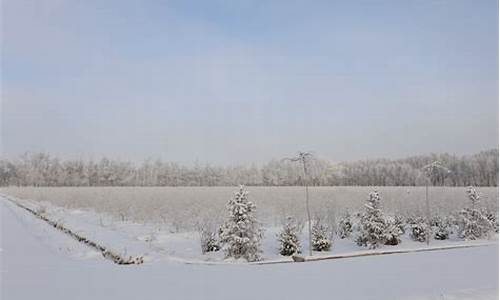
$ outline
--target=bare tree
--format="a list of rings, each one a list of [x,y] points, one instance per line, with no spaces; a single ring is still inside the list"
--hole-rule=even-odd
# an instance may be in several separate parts
[[[272,160],[260,166],[237,165],[224,167],[198,163],[193,166],[188,166],[166,161],[147,159],[140,164],[106,158],[97,161],[76,159],[72,160],[62,160],[44,153],[27,153],[16,159],[0,159],[0,185],[43,186],[206,186],[232,186],[242,183],[246,185],[285,186],[302,185],[303,166],[290,161]],[[307,178],[309,186],[329,186],[350,185],[373,186],[413,186],[417,185],[450,186],[498,186],[498,148],[462,157],[446,154],[436,154],[415,156],[397,160],[381,159],[333,163],[327,160],[315,159],[309,161]],[[438,161],[450,169],[450,174],[438,168],[430,168],[428,163]],[[423,175],[423,168],[429,169],[430,180]]]

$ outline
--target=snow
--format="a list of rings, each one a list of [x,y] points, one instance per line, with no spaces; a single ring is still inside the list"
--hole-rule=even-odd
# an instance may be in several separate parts
[[[151,243],[143,240],[154,228],[149,225],[115,221],[88,211],[80,211],[76,214],[60,208],[47,206],[48,215],[62,221],[68,227],[79,230],[90,238],[94,238],[116,250],[127,248],[128,255],[145,254],[150,258],[145,264],[137,266],[120,266],[102,258],[100,254],[68,237],[2,198],[0,205],[2,218],[1,255],[1,299],[225,299],[233,299],[236,292],[240,299],[308,299],[312,298],[363,299],[498,299],[498,244],[481,247],[381,256],[371,256],[303,263],[263,265],[236,264],[228,262],[214,265],[188,264],[183,262],[210,261],[220,262],[222,253],[213,253],[207,256],[202,256],[196,233],[171,233],[166,230],[158,230],[156,237]],[[266,259],[282,259],[277,253],[276,229],[267,230],[264,245]],[[370,251],[359,247],[351,240],[335,240],[331,254]],[[423,244],[405,239],[397,249],[424,247]],[[460,241],[432,241],[431,246],[460,244]]]

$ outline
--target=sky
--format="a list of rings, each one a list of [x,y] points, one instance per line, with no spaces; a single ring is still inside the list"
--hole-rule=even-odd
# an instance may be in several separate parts
[[[63,158],[98,158],[102,156],[137,161],[150,157],[186,163],[197,161],[219,164],[262,162],[289,156],[300,150],[313,151],[316,155],[335,161],[384,157],[396,158],[419,154],[448,152],[461,155],[498,147],[498,4],[495,0],[401,1],[244,1],[194,1],[2,0],[1,79],[1,155],[12,159],[25,152],[44,151]]]

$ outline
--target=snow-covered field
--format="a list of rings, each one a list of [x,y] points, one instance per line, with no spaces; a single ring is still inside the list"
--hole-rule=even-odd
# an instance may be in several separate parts
[[[25,199],[31,199],[38,202],[47,202],[70,209],[91,210],[100,213],[105,213],[119,220],[124,219],[140,223],[158,224],[173,231],[180,232],[193,230],[198,222],[204,222],[208,220],[215,225],[220,225],[226,215],[225,206],[238,187],[5,187],[1,189],[3,193]],[[352,213],[364,209],[364,205],[369,193],[375,190],[379,191],[384,212],[391,214],[412,214],[423,215],[425,211],[425,187],[370,187],[366,186],[352,187],[339,186],[337,187],[313,187],[309,188],[312,214],[326,221],[337,222],[342,214],[348,210]],[[305,217],[304,196],[304,189],[300,187],[258,187],[248,186],[249,200],[257,204],[257,218],[267,227],[280,226],[285,217],[292,216],[301,221]],[[432,214],[447,215],[454,213],[470,204],[465,187],[431,187],[429,193]],[[481,187],[477,188],[481,195],[481,206],[493,211],[498,211],[498,187]]]
[[[124,255],[145,255],[146,261],[143,265],[120,266],[106,260],[97,252],[63,234],[7,200],[1,198],[2,222],[1,257],[2,299],[227,299],[309,299],[313,298],[362,299],[498,299],[498,249],[497,236],[490,240],[466,242],[455,239],[431,242],[431,247],[481,244],[481,247],[379,256],[372,256],[320,261],[301,264],[297,263],[265,265],[236,264],[222,260],[222,253],[201,254],[197,232],[176,232],[152,224],[118,220],[112,215],[74,208],[64,208],[43,202],[44,214],[71,229]],[[278,255],[276,237],[277,228],[270,227],[266,229],[264,243],[264,258],[268,261],[291,260]],[[328,255],[367,252],[352,241],[335,239],[332,252],[314,255]],[[385,246],[381,249],[416,249],[426,247],[423,243],[414,242],[404,236],[402,244],[395,246]],[[40,210],[40,202],[23,200],[24,205]],[[303,235],[304,250],[308,242]]]

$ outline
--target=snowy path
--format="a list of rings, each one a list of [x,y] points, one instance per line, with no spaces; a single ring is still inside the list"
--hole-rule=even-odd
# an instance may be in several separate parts
[[[260,266],[244,265],[188,265],[171,262],[161,262],[136,266],[119,266],[102,259],[71,259],[63,252],[49,246],[43,235],[36,235],[42,229],[54,237],[50,241],[64,242],[73,247],[84,247],[74,244],[60,233],[44,224],[32,221],[0,200],[2,221],[1,252],[2,263],[1,267],[2,299],[214,299],[308,299],[312,298],[335,299],[497,299],[498,287],[498,245],[491,246],[453,250],[355,258],[327,261],[309,264],[289,264]]]

